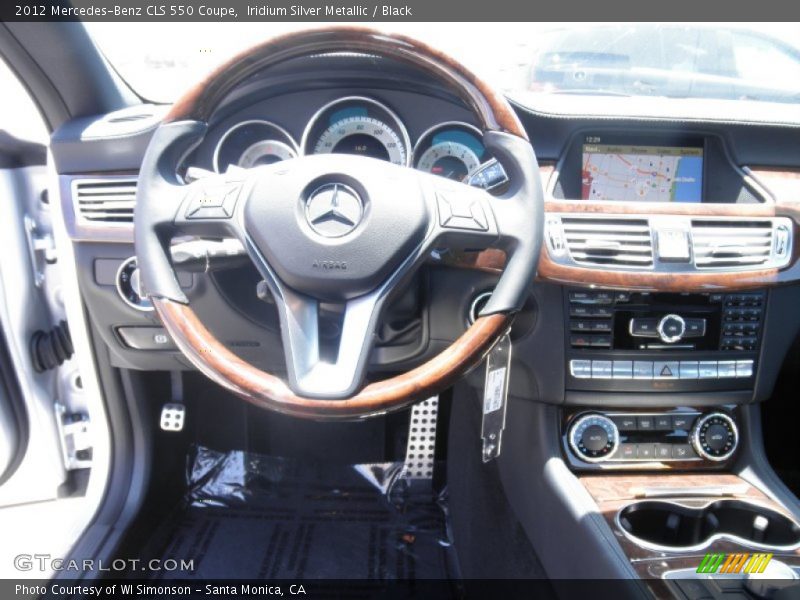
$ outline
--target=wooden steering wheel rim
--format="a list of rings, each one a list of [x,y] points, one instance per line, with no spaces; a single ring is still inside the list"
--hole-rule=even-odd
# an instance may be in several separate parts
[[[152,301],[159,317],[180,350],[197,368],[214,381],[257,406],[293,416],[318,419],[354,418],[378,414],[398,409],[442,391],[482,360],[496,341],[511,325],[513,314],[502,313],[479,317],[452,345],[419,367],[389,379],[369,384],[351,398],[332,400],[302,397],[295,394],[284,381],[251,365],[231,352],[206,328],[189,305],[160,297],[153,297]],[[321,53],[342,51],[370,53],[412,64],[441,81],[474,111],[485,131],[503,131],[527,140],[526,132],[505,98],[453,59],[414,39],[359,27],[337,27],[297,32],[278,37],[243,52],[218,68],[175,103],[165,118],[165,122],[192,120],[207,122],[218,102],[240,82],[261,69],[295,58]]]

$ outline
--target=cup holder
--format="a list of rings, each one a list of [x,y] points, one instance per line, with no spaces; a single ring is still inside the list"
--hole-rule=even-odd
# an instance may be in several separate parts
[[[641,501],[631,504],[620,510],[617,517],[619,526],[635,541],[640,544],[680,550],[701,549],[720,536],[749,545],[772,549],[791,548],[800,544],[800,526],[788,517],[778,512],[753,503],[739,500],[719,500],[702,507],[691,507],[668,501]]]

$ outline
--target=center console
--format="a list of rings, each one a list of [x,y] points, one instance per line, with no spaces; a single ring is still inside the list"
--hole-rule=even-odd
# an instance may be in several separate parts
[[[564,291],[568,390],[636,392],[662,392],[743,390],[752,389],[756,370],[767,294],[761,291],[737,293],[657,293],[576,289],[568,289]]]

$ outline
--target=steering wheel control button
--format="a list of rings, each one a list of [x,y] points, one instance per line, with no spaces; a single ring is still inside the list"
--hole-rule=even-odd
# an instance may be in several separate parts
[[[321,186],[313,191],[306,200],[305,213],[307,223],[315,233],[326,238],[336,238],[344,236],[354,231],[362,220],[364,211],[363,203],[359,195],[352,187],[339,183],[329,183]]]
[[[726,414],[717,412],[706,415],[700,418],[695,425],[690,436],[693,445],[698,454],[710,461],[723,461],[731,457],[735,451],[738,444],[738,430],[733,419]]]
[[[666,343],[674,343],[681,340],[686,330],[686,324],[684,320],[681,316],[674,314],[668,314],[659,321],[657,328],[658,334],[661,340]]]
[[[568,434],[569,445],[579,458],[587,462],[601,462],[610,458],[616,451],[619,445],[619,433],[617,427],[611,419],[603,415],[591,414],[579,418],[571,425]]]
[[[488,222],[483,208],[477,200],[468,199],[464,200],[453,196],[445,197],[438,192],[436,195],[440,219],[440,225],[445,228],[484,231],[489,231]]]
[[[226,219],[233,216],[240,185],[226,184],[203,187],[192,196],[185,212],[185,218],[189,220],[214,219]]]

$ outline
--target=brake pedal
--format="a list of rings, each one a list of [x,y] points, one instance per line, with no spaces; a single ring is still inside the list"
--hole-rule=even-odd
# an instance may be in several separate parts
[[[435,462],[435,453],[438,409],[439,399],[437,395],[413,406],[410,419],[406,454],[403,471],[404,477],[409,480],[421,480],[432,481]]]
[[[182,403],[167,403],[162,407],[160,419],[160,428],[164,431],[179,432],[183,429],[185,420],[186,406]]]

